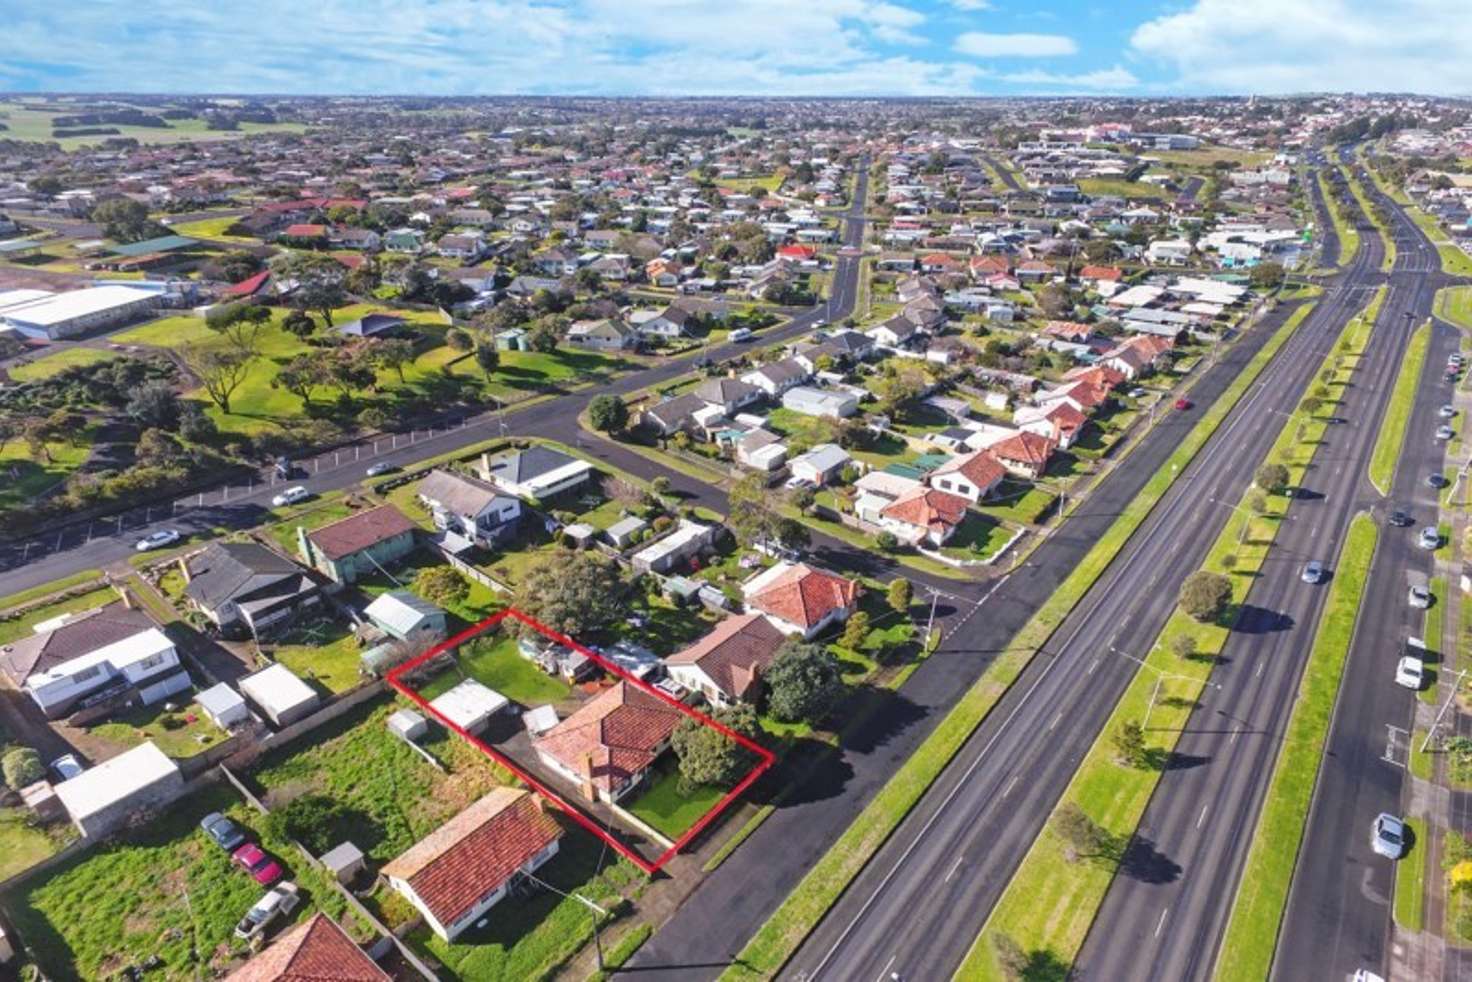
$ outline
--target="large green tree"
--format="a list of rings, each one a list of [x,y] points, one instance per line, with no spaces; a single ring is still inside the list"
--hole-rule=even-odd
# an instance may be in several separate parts
[[[755,756],[750,751],[718,730],[691,718],[684,718],[672,734],[672,745],[678,760],[681,777],[686,783],[728,788],[750,770]],[[750,705],[743,703],[712,713],[713,718],[735,732],[754,739],[759,731],[756,712]]]
[[[772,716],[783,722],[821,723],[843,697],[845,689],[839,664],[827,647],[792,639],[783,644],[770,666],[765,678],[767,690],[767,707]]]
[[[585,634],[608,623],[622,612],[623,583],[617,563],[597,552],[577,552],[560,549],[546,555],[527,569],[520,579],[516,597],[517,608],[546,626],[573,637]]]

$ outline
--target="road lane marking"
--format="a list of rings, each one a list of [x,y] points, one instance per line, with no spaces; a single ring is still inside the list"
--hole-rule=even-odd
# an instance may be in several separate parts
[[[1234,744],[1241,732],[1241,728],[1240,723],[1233,732],[1229,743]]]
[[[1048,728],[1050,732],[1055,729],[1058,724],[1061,720],[1063,713],[1061,710],[1056,716]]]
[[[1004,789],[1001,795],[1002,798],[1006,798],[1019,780],[1020,775],[1014,774]]]
[[[1157,924],[1154,934],[1154,936],[1158,938],[1164,925],[1169,909],[1168,907],[1163,909]]]
[[[1090,665],[1085,674],[1091,675],[1099,665],[1103,659],[1097,657]]]
[[[1265,661],[1260,661],[1256,674],[1257,678],[1261,676],[1265,668]]]
[[[1195,828],[1200,829],[1205,818],[1210,805],[1203,805]]]
[[[888,961],[878,977],[877,982],[881,982],[888,977],[891,968],[897,959],[897,954]]]
[[[944,882],[949,882],[954,876],[964,861],[964,855],[958,857],[955,863],[946,876]]]

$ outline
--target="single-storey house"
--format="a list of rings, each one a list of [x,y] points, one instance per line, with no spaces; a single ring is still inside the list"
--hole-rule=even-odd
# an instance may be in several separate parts
[[[837,444],[827,443],[818,445],[791,460],[789,467],[792,477],[801,478],[821,487],[836,479],[840,474],[852,461],[851,456]]]
[[[858,398],[848,391],[822,389],[806,386],[800,386],[786,390],[781,396],[782,407],[810,416],[832,418],[844,418],[852,415],[858,411]]]
[[[446,637],[446,612],[436,605],[407,590],[392,590],[382,594],[364,608],[364,614],[374,626],[398,641],[427,646]]]
[[[617,801],[638,785],[669,743],[674,730],[685,715],[660,698],[628,682],[622,680],[582,705],[571,715],[532,742],[540,760],[553,771],[575,785],[587,800]]]
[[[569,344],[596,350],[609,351],[627,350],[636,347],[638,342],[638,333],[620,320],[605,318],[594,320],[579,321],[572,324],[567,333],[566,338]]]
[[[891,502],[880,510],[881,524],[903,542],[910,545],[923,544],[938,547],[944,544],[954,533],[966,516],[968,500],[958,495],[921,485]]]
[[[667,436],[682,431],[687,431],[693,428],[696,414],[707,408],[710,404],[694,393],[687,393],[664,401],[643,410],[640,416],[640,422],[661,435]]]
[[[742,465],[764,473],[769,473],[778,469],[786,460],[787,448],[778,435],[765,429],[755,429],[745,434],[736,442],[736,459]]]
[[[392,887],[424,916],[427,924],[442,940],[451,941],[483,916],[505,896],[518,876],[531,873],[556,855],[563,830],[539,797],[524,789],[497,787],[382,868],[382,873]]]
[[[723,377],[708,379],[701,383],[693,390],[693,394],[708,404],[720,407],[725,414],[730,415],[762,398],[764,394],[762,390],[748,382],[737,379]]]
[[[337,324],[334,329],[343,336],[368,338],[388,336],[399,332],[407,321],[404,317],[389,314],[371,313],[357,319]]]
[[[1021,431],[987,447],[987,452],[1012,474],[1036,480],[1045,472],[1054,447],[1053,442],[1046,437],[1030,431]]]
[[[845,621],[857,607],[859,590],[857,582],[801,563],[780,562],[747,581],[742,588],[747,610],[764,613],[786,634],[798,635],[808,641],[831,625]]]
[[[666,658],[665,665],[670,676],[686,688],[701,693],[713,706],[726,706],[742,700],[753,701],[758,691],[760,678],[786,640],[786,635],[761,613],[749,613],[727,617],[710,632],[686,648]]]
[[[973,451],[950,459],[927,475],[926,480],[931,487],[947,493],[959,496],[974,504],[990,496],[1006,477],[1006,469],[986,451]]]
[[[681,519],[675,530],[635,553],[630,560],[633,570],[642,573],[647,572],[664,573],[695,556],[713,544],[720,530],[719,525],[708,525]]]
[[[362,577],[370,577],[397,563],[414,550],[416,525],[390,503],[359,512],[310,532],[298,525],[298,550],[304,562],[338,584],[352,584]]]
[[[807,380],[812,373],[795,359],[789,358],[765,364],[741,376],[741,380],[758,388],[769,397],[775,398],[795,386]]]
[[[276,940],[227,977],[224,982],[356,982],[390,982],[390,977],[346,933],[338,924],[324,913],[319,912],[283,932]]]

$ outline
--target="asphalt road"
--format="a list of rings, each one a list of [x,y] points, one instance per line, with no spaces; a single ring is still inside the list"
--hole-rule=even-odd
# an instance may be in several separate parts
[[[1272,976],[1276,979],[1343,978],[1364,966],[1389,977],[1390,904],[1394,876],[1393,863],[1374,855],[1369,846],[1370,824],[1379,812],[1402,813],[1405,754],[1416,704],[1411,693],[1392,682],[1393,667],[1407,636],[1423,636],[1424,616],[1406,604],[1407,571],[1431,575],[1432,556],[1414,545],[1418,527],[1436,522],[1436,494],[1426,483],[1426,476],[1443,468],[1444,447],[1432,438],[1439,406],[1451,401],[1452,388],[1439,377],[1447,355],[1458,347],[1458,333],[1437,321],[1390,501],[1408,507],[1416,521],[1412,529],[1383,529],[1346,666],[1284,920]],[[1434,291],[1448,281],[1439,274],[1435,249],[1395,204],[1370,185],[1370,193],[1391,208],[1398,253],[1392,280],[1413,296],[1417,324],[1429,314]],[[1461,978],[1461,962],[1448,953],[1447,979]],[[1386,761],[1392,726],[1404,731]],[[1386,502],[1368,488],[1364,495],[1367,503]],[[1452,425],[1466,427],[1465,418]]]
[[[1164,773],[1141,823],[1139,835],[1159,859],[1145,874],[1116,876],[1077,962],[1089,977],[1176,980],[1208,977],[1231,907],[1223,902],[1224,885],[1237,883],[1328,589],[1302,583],[1299,576],[1304,561],[1318,559],[1331,565],[1354,513],[1384,502],[1368,483],[1366,469],[1410,330],[1429,313],[1432,293],[1424,274],[1397,271],[1358,373],[1336,415],[1348,422],[1330,430],[1317,452],[1305,484],[1319,497],[1295,502],[1259,579],[1252,586],[1243,616],[1211,678],[1220,686],[1194,711],[1176,751],[1190,766],[1173,768]],[[1441,450],[1432,440],[1436,410],[1447,394],[1429,386],[1418,400],[1396,498],[1425,516],[1434,514],[1434,492],[1424,486],[1424,458]],[[1381,631],[1397,631],[1417,613],[1407,606],[1405,566],[1376,561],[1376,574],[1367,593],[1366,616]],[[1379,236],[1370,233],[1344,280],[1368,281],[1385,254]],[[1322,961],[1300,961],[1298,935],[1291,935],[1294,968],[1286,978],[1311,978]],[[1443,364],[1456,339],[1439,333],[1427,365]],[[1409,548],[1414,531],[1396,530],[1381,558]],[[1388,667],[1372,677],[1380,692],[1390,691]],[[1359,294],[1359,304],[1370,298],[1368,288]]]

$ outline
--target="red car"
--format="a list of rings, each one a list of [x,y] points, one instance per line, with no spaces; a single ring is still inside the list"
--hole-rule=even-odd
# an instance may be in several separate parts
[[[1181,397],[1176,400],[1174,404],[1174,408],[1179,411],[1183,411],[1191,409],[1193,404],[1190,400],[1184,397]]]
[[[261,885],[268,886],[274,883],[282,877],[283,872],[279,864],[258,846],[252,843],[248,843],[236,849],[232,856],[232,861],[246,870]]]

